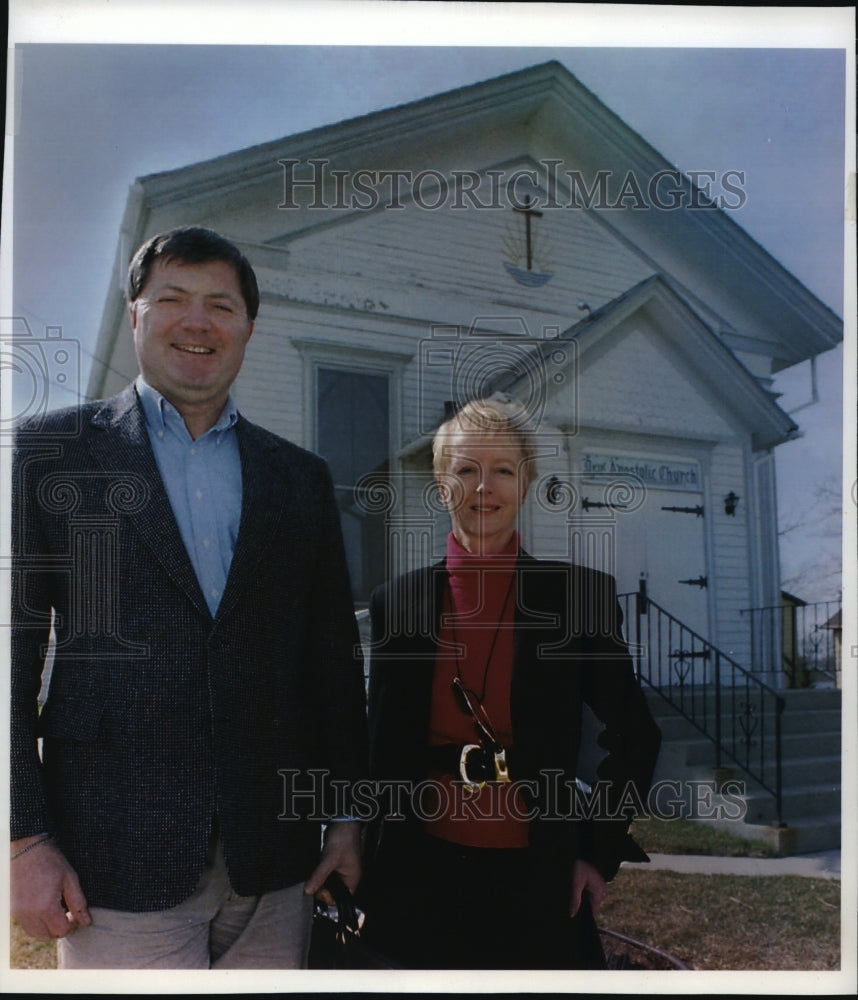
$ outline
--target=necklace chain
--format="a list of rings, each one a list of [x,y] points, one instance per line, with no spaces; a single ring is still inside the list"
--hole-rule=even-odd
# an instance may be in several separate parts
[[[485,699],[489,671],[499,633],[502,628],[509,601],[514,588],[515,576],[514,569],[511,575],[497,623],[483,670],[481,690],[478,697],[481,705]],[[450,616],[450,623],[455,651],[455,662],[457,676],[460,682],[464,684],[461,668],[461,662],[455,622],[455,613]]]

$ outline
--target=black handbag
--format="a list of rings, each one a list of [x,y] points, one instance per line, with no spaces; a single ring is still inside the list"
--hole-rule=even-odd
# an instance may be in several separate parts
[[[309,969],[365,969],[394,967],[376,952],[365,945],[360,936],[364,915],[356,906],[354,899],[339,874],[334,872],[327,879],[324,886],[336,901],[332,907],[317,901],[314,908],[308,963]]]

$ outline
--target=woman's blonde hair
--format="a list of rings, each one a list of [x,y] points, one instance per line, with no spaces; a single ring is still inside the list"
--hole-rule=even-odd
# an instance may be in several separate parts
[[[518,401],[508,396],[495,395],[487,398],[469,401],[452,417],[447,420],[438,428],[433,441],[433,468],[436,476],[446,474],[451,458],[450,448],[452,439],[459,434],[490,434],[508,438],[508,442],[521,450],[522,462],[521,472],[528,486],[535,474],[536,438],[525,407]]]

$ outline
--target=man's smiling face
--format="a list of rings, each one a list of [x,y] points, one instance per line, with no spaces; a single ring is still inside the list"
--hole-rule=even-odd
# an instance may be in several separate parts
[[[215,422],[225,403],[231,386],[241,367],[253,324],[249,319],[235,269],[224,260],[190,264],[172,260],[156,262],[140,295],[130,306],[130,315],[138,364],[145,380],[175,406],[182,415],[193,413],[213,413]]]

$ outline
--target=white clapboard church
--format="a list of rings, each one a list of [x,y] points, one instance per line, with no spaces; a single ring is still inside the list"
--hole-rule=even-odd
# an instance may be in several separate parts
[[[551,63],[138,180],[132,187],[121,229],[115,276],[105,309],[89,396],[110,395],[136,373],[121,285],[129,255],[146,237],[179,224],[206,224],[238,242],[256,268],[263,293],[260,315],[235,395],[244,415],[328,458],[337,484],[358,607],[383,577],[441,552],[447,527],[431,489],[430,437],[446,413],[469,397],[499,391],[520,398],[542,434],[539,472],[521,524],[525,546],[536,556],[566,557],[611,569],[623,594],[635,594],[644,580],[650,601],[740,665],[750,661],[752,638],[747,610],[780,603],[774,450],[798,431],[770,389],[773,373],[830,349],[842,338],[842,322],[737,224],[730,213],[744,201],[741,174],[698,176],[695,186],[557,63]]]

